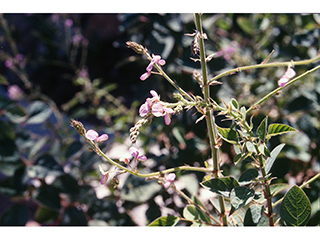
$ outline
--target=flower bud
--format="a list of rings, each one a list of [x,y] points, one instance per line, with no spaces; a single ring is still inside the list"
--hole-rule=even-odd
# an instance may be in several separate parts
[[[80,136],[85,136],[86,132],[86,131],[82,123],[73,119],[71,119],[71,126],[78,132]]]
[[[129,48],[133,49],[136,53],[141,54],[146,53],[147,51],[147,49],[143,47],[143,46],[135,42],[129,41],[126,42],[126,43],[128,47]]]

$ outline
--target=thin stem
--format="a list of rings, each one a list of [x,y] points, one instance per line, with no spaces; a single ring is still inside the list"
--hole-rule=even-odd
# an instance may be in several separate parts
[[[277,62],[261,64],[258,64],[249,66],[245,66],[232,69],[224,72],[216,76],[209,80],[208,84],[209,84],[218,79],[231,74],[245,70],[261,68],[275,67],[284,66],[294,65],[295,66],[300,65],[304,65],[312,63],[317,61],[320,60],[320,54],[314,58],[306,60],[297,61]]]
[[[123,166],[120,164],[109,158],[106,154],[102,152],[100,148],[96,146],[96,144],[91,140],[86,140],[89,142],[96,152],[96,153],[106,159],[107,161],[121,169],[138,177],[145,177],[143,178],[152,177],[159,176],[159,175],[173,172],[180,171],[190,171],[207,172],[211,172],[211,170],[207,168],[200,167],[184,166],[177,167],[168,169],[161,171],[150,173],[143,174],[132,170]]]
[[[319,173],[313,177],[298,187],[301,189],[305,187],[309,184],[314,181],[318,178],[320,178],[320,173]],[[277,206],[277,205],[283,201],[284,197],[282,197],[282,198],[278,200],[278,201],[273,204],[273,207]]]
[[[292,84],[301,78],[319,69],[320,69],[320,65],[318,65],[318,66],[310,70],[309,70],[295,78],[290,81],[282,87],[279,87],[274,90],[261,99],[250,107],[246,112],[247,114],[251,112],[255,107],[260,105],[260,104],[264,102],[279,92],[279,91]]]
[[[210,91],[208,83],[207,68],[206,63],[205,48],[204,43],[202,26],[200,14],[196,13],[194,16],[197,31],[200,33],[199,42],[199,46],[201,66],[202,71],[203,85],[203,89],[204,99],[206,104],[210,105]],[[206,119],[208,132],[212,154],[213,162],[213,172],[215,177],[218,178],[219,176],[219,152],[217,146],[217,131],[213,115],[212,110],[207,107],[205,113]],[[227,227],[227,218],[225,215],[225,206],[223,197],[219,196],[220,211],[223,221],[223,225]]]

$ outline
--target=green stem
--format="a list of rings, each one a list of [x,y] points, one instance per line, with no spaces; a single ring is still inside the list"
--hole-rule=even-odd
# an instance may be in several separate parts
[[[305,187],[309,184],[314,181],[318,178],[320,178],[320,173],[319,173],[304,183],[300,186],[298,187],[301,189]],[[284,197],[282,197],[282,198],[278,200],[278,201],[273,204],[273,207],[277,206],[277,205],[283,201]]]
[[[202,73],[203,81],[203,89],[204,99],[206,104],[210,105],[210,91],[208,83],[206,60],[204,43],[202,25],[201,21],[201,17],[199,13],[196,13],[194,16],[197,31],[200,33],[199,44],[200,57]],[[219,176],[219,153],[217,145],[217,136],[218,136],[216,127],[212,111],[208,108],[206,108],[205,113],[210,144],[211,149],[212,153],[213,163],[213,172],[215,177],[218,178]],[[223,197],[219,196],[220,211],[222,218],[224,226],[227,226],[227,218],[225,214],[225,205]]]
[[[123,166],[120,164],[109,158],[106,154],[102,152],[100,148],[96,146],[96,145],[93,141],[89,140],[86,140],[89,142],[96,152],[96,153],[106,159],[107,161],[121,169],[138,177],[145,177],[143,178],[152,177],[159,176],[159,175],[173,172],[180,171],[190,171],[207,172],[211,172],[211,170],[207,168],[202,167],[182,166],[168,169],[161,171],[150,173],[143,174],[132,170]]]
[[[232,69],[224,72],[216,76],[209,80],[208,84],[209,84],[215,81],[220,78],[234,73],[244,71],[242,70],[247,70],[261,68],[275,67],[284,66],[294,65],[295,66],[300,65],[304,65],[312,63],[317,61],[320,60],[320,54],[314,58],[306,60],[297,61],[277,62],[261,64],[258,64],[249,66],[245,66]]]
[[[261,99],[250,107],[246,112],[247,114],[249,113],[258,106],[262,103],[264,102],[276,94],[281,90],[286,87],[292,84],[301,78],[319,69],[320,69],[320,65],[316,67],[310,70],[309,70],[295,78],[290,81],[285,85],[283,87],[279,87],[274,90]]]

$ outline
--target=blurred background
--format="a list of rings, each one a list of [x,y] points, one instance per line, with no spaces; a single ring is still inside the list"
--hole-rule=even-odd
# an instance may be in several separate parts
[[[119,183],[116,187],[112,178],[102,186],[99,164],[106,170],[113,167],[88,149],[88,145],[70,125],[70,119],[80,120],[87,130],[92,129],[109,135],[109,140],[100,145],[110,158],[130,157],[128,149],[131,145],[129,138],[129,130],[139,118],[138,110],[153,89],[159,93],[164,101],[175,101],[172,96],[173,87],[159,76],[153,75],[143,82],[139,78],[149,63],[145,57],[126,47],[126,41],[134,41],[145,46],[153,54],[161,55],[167,62],[162,69],[186,91],[201,96],[201,89],[192,76],[193,69],[200,69],[200,64],[193,61],[190,46],[193,38],[184,34],[193,33],[195,29],[192,14],[112,14],[0,14],[0,226],[42,225],[47,226],[128,226],[147,225],[159,216],[181,214],[186,202],[169,189],[165,189],[155,181],[149,181],[125,174],[118,177]],[[320,14],[203,14],[203,28],[209,39],[205,41],[207,54],[217,53],[208,64],[210,77],[235,67],[261,63],[273,52],[269,62],[311,59],[316,56],[319,50],[320,30]],[[256,127],[265,116],[269,116],[269,123],[285,123],[300,131],[271,139],[269,150],[283,141],[287,144],[272,167],[273,183],[301,184],[320,171],[320,79],[318,71],[302,79],[265,103],[254,115],[253,122]],[[205,121],[195,122],[200,116],[193,109],[173,116],[171,125],[165,126],[163,119],[154,118],[152,124],[143,126],[136,145],[149,159],[140,166],[141,171],[153,171],[183,165],[202,166],[210,157]],[[211,87],[211,97],[219,103],[235,98],[246,108],[277,87],[277,82],[287,69],[279,67],[245,71],[219,79],[224,84]],[[177,186],[189,196],[199,196],[211,210],[209,201],[213,196],[199,186],[204,173],[177,172]],[[236,154],[229,143],[222,143],[222,169],[225,175],[232,175],[237,179],[249,166],[248,161],[244,161],[234,168],[233,160]],[[312,214],[308,226],[320,225],[320,179],[304,189],[312,205]],[[315,62],[306,66],[295,66],[298,75],[315,66]],[[221,116],[216,116],[217,124],[223,128],[231,124]]]

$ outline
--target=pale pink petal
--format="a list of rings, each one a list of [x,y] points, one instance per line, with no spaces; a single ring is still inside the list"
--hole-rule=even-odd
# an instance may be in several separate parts
[[[109,138],[107,134],[103,134],[97,138],[96,141],[101,142],[105,141]]]
[[[151,73],[149,71],[145,73],[140,76],[140,80],[144,81],[145,80],[149,77]]]
[[[165,178],[166,180],[170,182],[174,181],[176,177],[175,173],[169,173]]]
[[[164,111],[167,113],[171,114],[175,112],[174,111],[173,109],[164,107]]]
[[[160,98],[156,91],[152,90],[151,89],[150,93],[153,97],[155,99],[160,100]]]
[[[288,68],[284,76],[288,77],[286,78],[291,78],[295,76],[296,74],[296,73],[292,68]]]
[[[147,115],[149,111],[150,107],[149,107],[147,102],[146,102],[140,106],[139,113],[140,117],[143,117]]]
[[[108,174],[103,175],[103,179],[102,177],[100,184],[101,182],[101,185],[105,184],[108,178]]]
[[[153,67],[154,62],[152,60],[146,68],[147,72],[151,72],[151,71]]]
[[[280,87],[282,87],[286,85],[289,80],[289,78],[282,76],[284,77],[281,77],[278,81],[279,88]]]
[[[89,130],[85,133],[87,134],[85,135],[87,139],[92,140],[96,140],[97,139],[99,135],[98,134],[95,130]]]
[[[157,62],[159,65],[163,65],[161,66],[165,65],[166,61],[162,59],[161,59]]]
[[[142,161],[148,160],[147,159],[147,157],[143,155],[140,156],[139,157],[138,155],[137,160]]]
[[[164,114],[164,108],[161,103],[154,103],[152,107],[152,114],[157,117],[164,116],[165,112]]]
[[[167,124],[168,126],[171,122],[171,118],[169,114],[165,114],[164,118],[166,126]]]
[[[137,158],[139,156],[139,152],[137,148],[133,147],[131,147],[129,148],[129,152],[133,157]]]
[[[166,188],[168,188],[171,184],[171,182],[166,182],[162,185]]]

